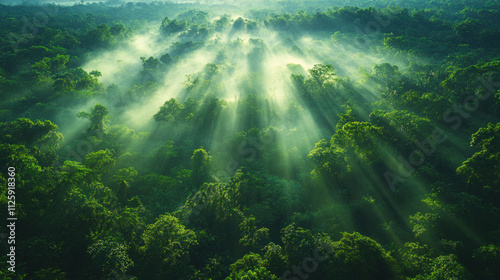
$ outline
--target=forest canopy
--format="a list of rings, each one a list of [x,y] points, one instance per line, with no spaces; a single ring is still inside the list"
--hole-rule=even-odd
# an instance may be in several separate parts
[[[252,1],[12,1],[0,3],[0,203],[1,279],[177,279],[181,280],[370,279],[432,280],[445,279],[497,279],[500,269],[500,2],[496,0],[425,1],[353,0],[323,1],[302,0]]]

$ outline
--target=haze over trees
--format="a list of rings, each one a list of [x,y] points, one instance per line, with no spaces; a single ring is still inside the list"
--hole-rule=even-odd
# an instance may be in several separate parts
[[[16,273],[8,270],[5,226],[1,231],[0,279],[257,279],[410,279],[496,279],[500,271],[500,6],[499,0],[427,1],[415,0],[396,3],[387,0],[285,1],[226,1],[193,3],[181,1],[64,3],[56,1],[10,2],[0,5],[0,209],[0,220],[8,220],[8,167],[16,169]]]

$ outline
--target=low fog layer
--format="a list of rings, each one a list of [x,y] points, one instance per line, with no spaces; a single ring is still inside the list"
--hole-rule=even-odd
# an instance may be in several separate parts
[[[171,98],[176,98],[184,102],[193,92],[188,89],[194,81],[208,78],[209,82],[204,91],[231,104],[251,93],[258,94],[260,98],[268,99],[271,106],[282,110],[292,102],[301,102],[295,93],[292,85],[291,74],[301,74],[309,78],[308,70],[319,64],[331,64],[335,70],[335,79],[350,79],[354,84],[362,79],[362,70],[370,69],[377,64],[388,62],[403,68],[405,63],[394,58],[392,54],[372,54],[368,42],[360,42],[360,35],[352,34],[330,37],[319,34],[295,34],[285,35],[261,25],[250,25],[253,21],[235,16],[227,16],[228,22],[220,31],[201,34],[199,30],[187,30],[182,32],[166,34],[160,32],[159,23],[153,24],[144,32],[135,34],[118,47],[92,53],[83,67],[86,71],[99,70],[103,75],[98,79],[106,86],[115,85],[124,90],[136,84],[143,84],[149,82],[157,84],[157,88],[138,104],[128,104],[126,114],[130,117],[125,121],[136,129],[150,120],[164,102]],[[370,100],[377,97],[377,90],[368,88],[365,97]],[[153,70],[145,63],[149,58],[155,64]],[[119,100],[127,96],[107,96],[115,100]],[[161,60],[162,55],[170,57],[169,61]],[[246,82],[250,83],[251,90],[243,86]],[[104,103],[113,111],[113,104]],[[243,25],[239,28],[236,20],[241,21]],[[207,71],[208,66],[215,68]]]

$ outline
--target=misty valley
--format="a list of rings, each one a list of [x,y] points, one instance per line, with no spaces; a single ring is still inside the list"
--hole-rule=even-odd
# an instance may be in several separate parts
[[[240,1],[11,1],[0,4],[0,203],[1,279],[48,279],[257,280],[350,279],[453,280],[497,279],[500,269],[500,4],[498,0],[373,1],[349,0],[327,1],[298,0]]]

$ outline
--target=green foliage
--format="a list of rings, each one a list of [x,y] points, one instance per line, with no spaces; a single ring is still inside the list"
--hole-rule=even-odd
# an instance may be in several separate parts
[[[296,229],[295,225],[291,224],[281,230],[281,239],[283,243],[283,248],[286,253],[288,257],[288,262],[292,264],[300,264],[306,258],[313,256],[316,248],[315,240],[313,235],[309,230],[298,227]]]
[[[245,20],[242,18],[240,17],[233,22],[232,31],[237,31],[242,30],[245,26]]]
[[[127,192],[129,197],[137,196],[140,200],[148,209],[153,217],[175,210],[187,196],[189,192],[189,189],[185,187],[179,179],[167,176],[159,175],[155,173],[151,173],[140,177],[139,177],[136,182],[132,183],[130,188]]]
[[[152,279],[163,279],[167,278],[182,279],[190,269],[188,266],[190,255],[190,248],[197,244],[196,234],[182,225],[177,218],[167,214],[160,216],[154,224],[148,225],[142,236],[143,244],[139,249],[143,259],[142,265],[146,269],[142,272],[145,277]]]
[[[263,253],[263,257],[266,263],[266,267],[270,270],[270,272],[276,275],[280,275],[287,270],[287,256],[283,252],[282,247],[271,242],[262,249]]]
[[[303,199],[304,191],[302,187],[295,182],[291,181],[287,181],[274,176],[270,176],[266,173],[253,175],[244,169],[237,171],[231,180],[229,185],[234,192],[234,198],[245,214],[254,216],[263,226],[270,227],[277,222],[290,216],[295,211],[302,209],[303,205]]]
[[[187,200],[178,212],[178,216],[182,218],[186,224],[193,228],[206,230],[210,234],[218,236],[216,244],[225,250],[233,250],[238,247],[241,233],[239,226],[242,222],[244,218],[243,213],[238,208],[234,196],[234,192],[226,186],[218,184],[204,184],[201,189]]]
[[[420,245],[417,241],[416,243],[410,242],[405,243],[403,248],[398,251],[402,269],[404,275],[408,275],[412,277],[417,275],[423,271],[429,271],[433,259],[433,255],[431,251],[427,245]]]
[[[46,152],[50,150],[56,150],[63,139],[63,137],[61,133],[57,131],[58,127],[57,125],[48,120],[44,121],[37,120],[33,121],[26,118],[20,118],[15,121],[7,123],[0,123],[1,138],[0,138],[3,143],[7,143],[20,145],[24,145],[28,147],[40,149],[42,152]]]
[[[114,38],[112,34],[108,25],[104,24],[101,24],[96,27],[90,30],[85,34],[83,42],[87,48],[100,48],[109,47],[114,44]],[[112,30],[115,31],[117,30]]]
[[[85,156],[85,165],[89,168],[95,173],[99,176],[104,174],[110,171],[113,166],[115,165],[116,161],[113,157],[112,151],[107,150],[100,150],[89,154]]]
[[[500,266],[499,260],[500,248],[492,244],[488,244],[490,245],[482,246],[474,250],[473,256],[475,265],[477,268],[477,273],[485,279],[494,279],[498,275]]]
[[[134,177],[138,175],[138,173],[135,169],[134,167],[127,167],[129,168],[125,168],[119,169],[113,177],[115,181],[123,181],[132,182],[134,181]]]
[[[150,156],[149,160],[150,170],[164,175],[169,174],[171,169],[175,167],[174,161],[178,161],[180,158],[180,147],[175,145],[175,143],[171,140],[165,142],[160,146],[153,150]]]
[[[228,15],[224,15],[214,21],[214,26],[216,31],[222,31],[229,23],[229,17]]]
[[[35,273],[35,277],[38,279],[46,279],[63,280],[67,279],[66,277],[66,273],[61,271],[60,269],[48,268],[46,269],[42,269],[36,272]]]
[[[339,242],[333,245],[334,251],[333,250],[334,257],[328,261],[334,265],[339,274],[336,274],[342,279],[396,279],[399,273],[396,266],[393,258],[382,246],[372,239],[355,232],[351,234],[347,233],[343,233]]]
[[[410,217],[410,221],[413,225],[413,230],[415,237],[421,240],[428,242],[434,242],[438,238],[437,233],[438,233],[437,224],[438,219],[440,218],[438,214],[434,213],[427,213],[423,214],[419,212],[414,215]]]
[[[268,243],[269,239],[269,229],[263,228],[258,229],[256,225],[256,221],[254,217],[245,218],[239,227],[242,232],[242,237],[239,242],[242,246],[247,247],[254,250],[262,248],[266,244]]]
[[[335,76],[336,76],[334,67],[331,65],[324,65],[318,64],[313,66],[313,68],[309,69],[309,73],[313,79],[317,82],[319,86],[324,86],[325,82],[326,83],[335,81]]]
[[[126,273],[129,268],[133,265],[133,261],[129,257],[127,253],[127,248],[123,245],[117,242],[107,239],[101,240],[97,240],[89,247],[88,252],[91,256],[93,261],[96,268],[100,268],[102,273],[104,277],[112,277],[114,273]]]
[[[198,186],[205,182],[209,179],[211,157],[207,151],[203,148],[200,148],[193,151],[193,154],[191,158],[192,171],[193,185]]]
[[[262,279],[267,280],[274,280],[279,279],[278,277],[270,273],[266,268],[262,267],[257,268],[245,271],[238,271],[238,272],[233,274],[233,272],[228,278],[227,276],[226,280],[241,280],[245,279],[258,280]]]
[[[339,179],[345,177],[349,171],[350,167],[347,163],[343,150],[339,148],[331,146],[325,138],[319,142],[315,144],[315,148],[309,153],[308,157],[313,161],[315,165],[315,169],[311,173],[312,177],[328,178]]]
[[[480,128],[477,132],[472,135],[471,146],[481,149],[470,158],[463,162],[461,166],[457,168],[457,173],[463,176],[467,179],[467,183],[477,188],[491,189],[494,194],[498,194],[498,189],[494,187],[500,184],[500,165],[500,123],[495,124],[489,123],[487,127]]]
[[[187,27],[187,21],[185,20],[171,20],[167,17],[165,17],[162,22],[160,27],[160,31],[165,34],[167,35],[185,30]]]
[[[230,266],[231,274],[226,280],[241,280],[246,279],[259,280],[261,279],[270,280],[280,279],[274,275],[270,272],[264,267],[265,263],[264,262],[259,254],[250,253],[244,256],[240,259]]]
[[[172,98],[164,103],[160,108],[160,111],[154,115],[154,117],[155,121],[160,122],[167,122],[171,123],[176,124],[184,120],[182,113],[184,108],[183,104],[179,104],[175,98]]]
[[[384,112],[380,110],[375,110],[370,115],[370,122],[374,125],[383,129],[382,131],[385,140],[389,142],[392,146],[402,150],[410,150],[411,148],[415,149],[414,142],[421,142],[428,138],[430,133],[435,129],[431,121],[427,118],[423,118],[414,113],[405,110],[403,111],[394,110],[389,112]]]
[[[378,64],[373,67],[375,77],[385,79],[389,79],[393,78],[398,75],[399,75],[399,71],[397,66],[392,65],[388,63],[381,63],[383,64]]]
[[[173,3],[168,1],[72,5],[0,5],[0,167],[0,207],[7,210],[15,196],[16,234],[16,275],[9,273],[6,254],[1,259],[0,279],[279,279],[498,279],[500,134],[499,70],[500,14],[497,1],[457,0],[392,2],[388,0],[338,0],[335,8],[327,1],[253,1],[250,6],[221,3]],[[447,140],[426,151],[424,141],[433,139],[438,124]],[[420,165],[412,156],[421,151],[426,157]],[[393,173],[395,184],[385,181],[388,169]],[[10,213],[2,210],[0,217],[5,221]],[[155,21],[159,32],[148,32]],[[3,230],[0,239],[8,242]]]
[[[347,154],[356,161],[362,162],[368,165],[372,165],[380,161],[382,156],[381,153],[384,144],[383,139],[383,135],[381,129],[366,122],[351,122],[346,124],[334,134],[331,140],[331,144],[345,149]]]
[[[90,134],[99,133],[103,133],[106,127],[106,122],[109,117],[109,113],[107,108],[104,106],[100,104],[96,104],[92,109],[90,113],[89,113],[82,111],[78,113],[78,117],[85,118],[91,121],[90,126],[87,131]]]
[[[145,57],[141,57],[141,62],[142,60],[144,70],[156,70],[160,62],[159,60],[153,57],[149,57],[147,60]]]
[[[458,261],[456,255],[451,254],[446,256],[447,255],[440,256],[433,260],[431,265],[430,272],[416,277],[411,279],[430,279],[434,280],[455,279],[464,280],[468,279],[472,279],[470,274]]]

